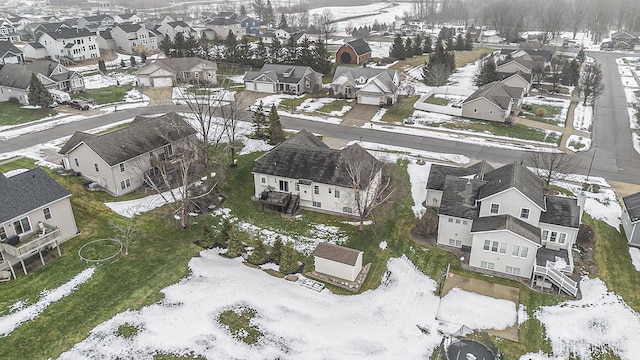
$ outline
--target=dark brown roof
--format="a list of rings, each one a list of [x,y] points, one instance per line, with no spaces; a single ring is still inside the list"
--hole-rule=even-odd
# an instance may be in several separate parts
[[[471,229],[471,233],[495,231],[507,230],[538,244],[541,244],[540,231],[538,227],[534,226],[508,214],[504,214],[502,215],[484,217],[480,217],[474,220]]]
[[[77,145],[83,141],[87,139],[95,136],[95,135],[88,133],[76,131],[60,150],[59,153],[61,154],[65,154],[75,147]]]
[[[87,138],[81,141],[94,151],[98,155],[108,164],[112,166],[181,139],[198,133],[193,127],[180,116],[175,113],[168,113],[154,118],[145,118],[134,120],[129,126],[111,131],[106,133]]]
[[[355,265],[359,255],[362,252],[356,250],[345,247],[324,242],[320,242],[316,248],[314,254],[314,256],[318,257],[353,266]]]

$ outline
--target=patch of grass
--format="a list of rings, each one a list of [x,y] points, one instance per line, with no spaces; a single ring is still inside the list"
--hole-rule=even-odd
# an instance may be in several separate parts
[[[481,133],[489,133],[498,136],[510,137],[516,139],[536,141],[555,144],[559,144],[562,134],[558,132],[548,132],[542,129],[534,128],[519,124],[514,124],[508,125],[495,122],[470,119],[455,121],[442,123],[426,124],[436,127],[440,126],[449,129],[463,130]]]
[[[636,311],[640,311],[640,272],[636,271],[632,264],[624,231],[620,232],[604,222],[595,220],[585,213],[584,221],[595,230],[596,239],[593,256],[598,265],[598,272],[594,275],[603,280],[607,285],[608,290],[616,293],[620,295],[630,307]]]
[[[475,48],[472,50],[458,51],[454,51],[455,55],[456,68],[462,67],[483,57],[492,52],[494,50],[487,48]],[[391,69],[401,70],[403,67],[407,66],[414,67],[423,64],[429,60],[429,54],[417,56],[403,60],[402,60],[392,66]]]
[[[342,99],[339,99],[324,105],[318,111],[326,113],[329,113],[333,111],[341,111],[343,107],[347,104],[346,100]]]
[[[263,269],[263,271],[270,275],[275,277],[278,278],[284,278],[285,275],[284,274],[272,269]]]
[[[222,324],[227,326],[232,336],[238,340],[250,345],[257,343],[263,335],[259,328],[251,323],[251,320],[256,316],[256,312],[254,309],[246,308],[234,310],[228,310],[221,313],[219,317],[219,322]]]
[[[126,127],[130,125],[130,122],[125,122],[127,123],[122,123],[105,129],[98,132],[96,132],[96,134],[100,134],[105,133],[118,129]]]
[[[137,327],[127,324],[123,324],[118,328],[117,333],[120,336],[126,338],[130,338],[134,336],[138,333],[139,329]]]
[[[579,150],[585,147],[586,145],[583,143],[577,141],[573,141],[573,140],[569,142],[569,147],[570,147],[576,150]]]
[[[388,109],[382,118],[383,121],[392,123],[397,122],[403,123],[404,119],[411,117],[413,115],[415,102],[418,100],[419,96],[413,96],[409,97],[403,96],[398,96],[398,102],[390,107]]]
[[[131,84],[125,84],[127,85],[104,87],[106,88],[92,89],[88,89],[81,93],[71,95],[73,99],[81,99],[89,102],[94,101],[98,104],[107,104],[119,102],[123,101],[124,95],[133,88]]]
[[[293,98],[289,98],[283,99],[277,107],[286,111],[293,112],[298,107],[307,99],[311,96],[307,93],[305,96]],[[270,106],[269,108],[265,108],[266,111],[270,110]]]
[[[575,195],[572,191],[562,187],[555,185],[551,185],[549,189],[554,190],[569,197],[574,197]]]
[[[206,357],[201,356],[193,354],[193,353],[186,355],[180,355],[180,356],[172,354],[160,353],[158,353],[154,355],[153,359],[156,360],[206,360]]]
[[[555,119],[556,115],[560,114],[562,110],[562,107],[545,105],[530,105],[532,109],[528,111],[522,110],[520,114],[525,118],[535,121],[553,124],[558,125],[559,121]],[[540,114],[539,109],[544,109],[546,111],[546,115],[540,116],[538,115]]]
[[[0,102],[0,126],[16,125],[30,122],[58,114],[55,109],[24,109],[22,104],[17,104],[9,102]]]
[[[434,96],[436,95],[432,95],[424,101],[427,102],[425,103],[443,106],[447,106],[448,104],[449,103],[447,99],[439,97]]]
[[[26,157],[21,157],[23,158],[18,158],[12,161],[7,160],[6,163],[0,165],[0,173],[6,173],[6,172],[18,169],[32,169],[37,167],[34,160]]]

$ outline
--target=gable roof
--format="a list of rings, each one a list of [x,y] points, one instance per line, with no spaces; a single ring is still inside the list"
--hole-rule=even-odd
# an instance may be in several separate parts
[[[126,24],[118,24],[113,28],[118,27],[124,31],[126,33],[134,33],[141,29],[143,26],[136,24],[124,23]]]
[[[479,200],[486,198],[511,188],[517,188],[522,194],[528,198],[543,210],[545,209],[543,180],[524,166],[515,162],[501,167],[485,174],[484,179],[489,182],[482,188],[479,195]]]
[[[203,59],[196,57],[183,57],[181,58],[175,58],[157,59],[136,71],[136,74],[147,74],[155,71],[157,67],[168,71],[175,74],[179,72],[191,71],[195,66],[202,64],[209,66],[210,69],[217,69],[217,64],[208,60]]]
[[[366,161],[370,161],[370,166],[364,170],[362,178],[368,178],[373,168],[379,168],[380,162],[357,144],[352,145],[347,148],[339,150],[331,149],[308,131],[303,130],[277,146],[257,159],[252,172],[296,179],[302,179],[324,184],[351,187],[351,183],[346,167],[347,159],[361,157]]]
[[[22,54],[22,51],[20,50],[16,47],[9,41],[0,41],[0,57],[4,57],[6,54],[10,52],[17,55]]]
[[[214,18],[206,23],[206,25],[223,26],[230,25],[234,25],[241,24],[239,23],[241,22],[234,18]]]
[[[544,223],[576,228],[579,228],[580,216],[580,209],[577,203],[577,199],[575,198],[562,197],[558,196],[546,196],[546,211],[542,212],[540,218],[540,222]]]
[[[59,151],[58,153],[63,154],[64,154],[68,153],[71,149],[75,148],[78,144],[87,139],[95,136],[96,135],[84,132],[76,131],[71,137]]]
[[[82,18],[89,22],[100,22],[104,20],[105,19],[113,19],[112,17],[106,14],[98,14],[100,15],[86,16]]]
[[[519,70],[515,72],[497,72],[498,76],[500,80],[505,80],[512,77],[518,76],[522,78],[526,81],[530,83],[531,83],[532,79],[532,78],[531,74],[527,74],[525,73],[520,70]]]
[[[357,263],[358,256],[363,252],[352,249],[345,247],[324,242],[319,242],[314,252],[314,256],[318,257],[353,266]]]
[[[78,142],[86,145],[104,160],[108,165],[112,166],[176,141],[197,133],[195,129],[180,116],[173,112],[153,118],[136,117],[129,126],[105,133],[84,138]],[[72,146],[68,149],[61,148],[60,153],[67,154],[73,150]],[[74,141],[81,139],[77,137]],[[62,153],[63,149],[67,151]]]
[[[245,81],[252,81],[262,75],[268,75],[269,78],[280,83],[286,83],[295,84],[307,76],[310,80],[314,80],[323,75],[315,71],[311,68],[307,66],[284,65],[276,64],[265,64],[262,68],[260,72],[251,71],[246,73],[243,79]],[[287,77],[286,74],[290,74]]]
[[[440,190],[440,191],[444,190],[446,177],[450,175],[453,176],[460,177],[472,175],[475,175],[474,179],[483,179],[485,173],[495,169],[485,161],[481,161],[473,165],[464,168],[458,167],[448,166],[437,164],[433,164],[430,169],[426,189]]]
[[[56,31],[50,32],[45,33],[54,39],[67,39],[83,37],[95,36],[95,34],[89,30],[85,28],[80,29],[70,28],[61,28]]]
[[[486,184],[486,181],[481,180],[460,178],[455,176],[446,176],[443,194],[440,205],[439,214],[461,218],[472,219],[477,218],[479,213],[479,207],[477,202],[478,194],[482,186]]]
[[[474,220],[471,229],[471,233],[507,230],[538,244],[541,244],[541,235],[539,229],[535,226],[521,220],[508,214],[501,215],[498,215],[478,218]]]
[[[0,223],[4,222],[25,214],[33,210],[68,196],[71,194],[40,168],[36,168],[7,178],[0,172],[0,176],[0,212]]]
[[[350,46],[358,56],[365,55],[363,54],[371,53],[372,51],[369,45],[364,39],[361,38],[350,41],[345,44],[349,46]]]
[[[20,89],[27,89],[30,84],[32,74],[40,74],[49,78],[51,73],[59,64],[50,60],[44,60],[30,63],[20,64],[6,64],[0,68],[0,85]]]
[[[629,195],[622,198],[626,210],[632,223],[640,220],[640,192],[633,194]]]
[[[508,86],[499,80],[491,83],[484,85],[479,88],[462,103],[467,103],[476,99],[483,98],[504,110],[509,109],[509,105],[513,99],[518,99],[521,97],[523,89],[521,88]]]

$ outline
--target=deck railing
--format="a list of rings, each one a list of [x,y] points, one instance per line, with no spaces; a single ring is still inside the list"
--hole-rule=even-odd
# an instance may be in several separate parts
[[[45,247],[54,243],[61,237],[61,230],[56,228],[52,231],[39,236],[32,240],[24,243],[20,242],[17,246],[10,245],[6,243],[2,244],[5,252],[17,258],[22,259],[30,256],[34,254]]]
[[[559,270],[552,267],[534,265],[534,275],[543,276],[548,279],[557,286],[563,291],[575,297],[578,291],[577,282],[565,275]]]

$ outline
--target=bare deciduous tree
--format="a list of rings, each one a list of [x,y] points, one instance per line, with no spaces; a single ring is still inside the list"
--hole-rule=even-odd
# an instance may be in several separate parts
[[[587,100],[591,99],[593,103],[604,91],[603,77],[600,64],[592,63],[587,63],[584,67],[580,77],[579,84],[583,101],[583,105],[587,106]]]
[[[533,172],[537,174],[545,183],[545,188],[549,188],[551,182],[563,180],[569,175],[575,172],[579,167],[579,161],[573,156],[560,152],[529,152],[526,156],[527,163],[532,167]]]
[[[578,31],[580,30],[584,23],[588,15],[588,8],[584,5],[584,1],[578,0],[570,0],[569,7],[569,15],[568,21],[569,27],[572,32],[572,39],[575,39]]]
[[[382,172],[384,163],[376,159],[359,145],[355,144],[344,151],[343,157],[344,163],[350,186],[354,193],[354,203],[360,223],[358,228],[362,232],[365,219],[372,215],[373,210],[387,201],[392,195],[394,191],[389,178],[382,177]]]
[[[499,0],[484,6],[482,14],[484,21],[498,32],[503,37],[507,38],[508,42],[518,38],[523,22],[523,17],[520,5],[514,2],[505,0]]]
[[[538,23],[543,33],[543,42],[546,43],[557,36],[564,30],[568,16],[567,15],[567,11],[566,2],[559,0],[552,1],[541,1],[537,3],[536,15],[538,18]]]
[[[333,14],[330,9],[325,9],[317,18],[316,28],[320,30],[320,32],[325,39],[325,43],[327,43],[329,37],[337,32],[337,25]]]
[[[123,218],[112,222],[112,226],[116,233],[115,237],[122,242],[124,248],[125,256],[129,255],[128,254],[129,246],[135,241],[137,237],[141,236],[141,232],[135,221],[133,216],[129,218]]]

